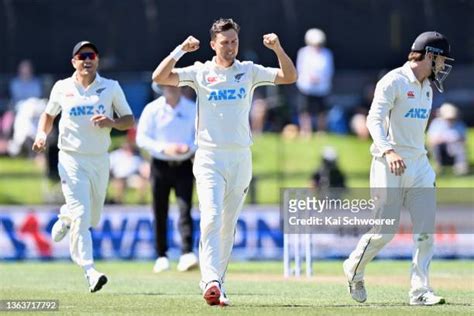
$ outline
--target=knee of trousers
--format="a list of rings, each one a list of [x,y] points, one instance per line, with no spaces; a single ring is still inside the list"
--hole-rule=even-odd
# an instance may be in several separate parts
[[[370,238],[370,243],[374,245],[375,246],[382,247],[389,243],[393,238],[395,234],[391,233],[386,233],[384,234],[379,234],[373,235],[371,239]]]

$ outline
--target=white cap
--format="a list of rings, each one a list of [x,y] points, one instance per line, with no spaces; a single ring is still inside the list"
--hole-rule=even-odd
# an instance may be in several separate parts
[[[305,42],[307,45],[314,46],[324,45],[326,41],[326,37],[325,33],[321,30],[316,28],[312,28],[308,30],[307,31],[305,35]]]
[[[458,116],[458,111],[457,107],[450,103],[443,103],[439,110],[439,116],[444,119],[456,119]]]
[[[335,161],[337,158],[337,154],[336,150],[333,147],[327,146],[323,148],[323,150],[322,155],[323,159],[330,161]]]

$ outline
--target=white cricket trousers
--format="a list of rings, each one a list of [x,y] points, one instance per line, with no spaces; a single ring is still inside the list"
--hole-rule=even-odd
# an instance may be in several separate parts
[[[196,153],[193,168],[193,172],[195,176],[200,212],[200,235],[199,254],[201,274],[201,286],[215,280],[223,283],[225,274],[233,247],[236,224],[245,200],[252,175],[252,160],[250,148],[229,150],[215,149],[210,150],[199,148]]]
[[[87,155],[71,152],[59,151],[59,159],[58,168],[61,181],[63,194],[66,202],[67,208],[61,208],[61,213],[59,216],[62,220],[70,223],[70,252],[72,260],[82,267],[94,264],[93,263],[92,242],[91,233],[89,229],[96,226],[99,222],[105,199],[109,176],[109,160],[108,153],[97,155]]]
[[[436,199],[434,190],[435,180],[435,174],[425,154],[417,159],[404,159],[407,168],[401,177],[391,173],[385,157],[373,157],[370,174],[370,184],[373,192],[384,192],[378,195],[377,208],[384,214],[391,214],[399,217],[402,205],[409,211],[413,227],[414,250],[412,259],[411,276],[411,288],[409,293],[410,297],[416,297],[430,290],[428,272],[433,253],[433,235],[435,223]],[[393,237],[396,227],[393,232],[382,231],[375,226],[370,232],[362,236],[355,249],[349,256],[347,267],[353,282],[363,280],[365,267]]]

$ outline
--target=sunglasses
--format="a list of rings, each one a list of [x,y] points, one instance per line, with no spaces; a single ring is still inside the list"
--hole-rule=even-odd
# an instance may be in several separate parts
[[[81,60],[86,60],[87,58],[91,60],[95,60],[97,56],[98,55],[94,52],[83,52],[85,53],[80,53],[76,55],[76,59]]]

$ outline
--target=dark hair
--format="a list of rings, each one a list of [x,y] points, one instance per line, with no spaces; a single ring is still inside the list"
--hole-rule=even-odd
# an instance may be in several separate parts
[[[408,61],[420,61],[424,59],[425,53],[423,52],[413,52],[413,51],[409,53],[408,57]]]
[[[227,31],[231,29],[235,30],[238,35],[240,28],[240,26],[230,18],[229,19],[221,18],[214,22],[210,29],[210,34],[211,40],[214,40],[217,34],[223,32]]]

